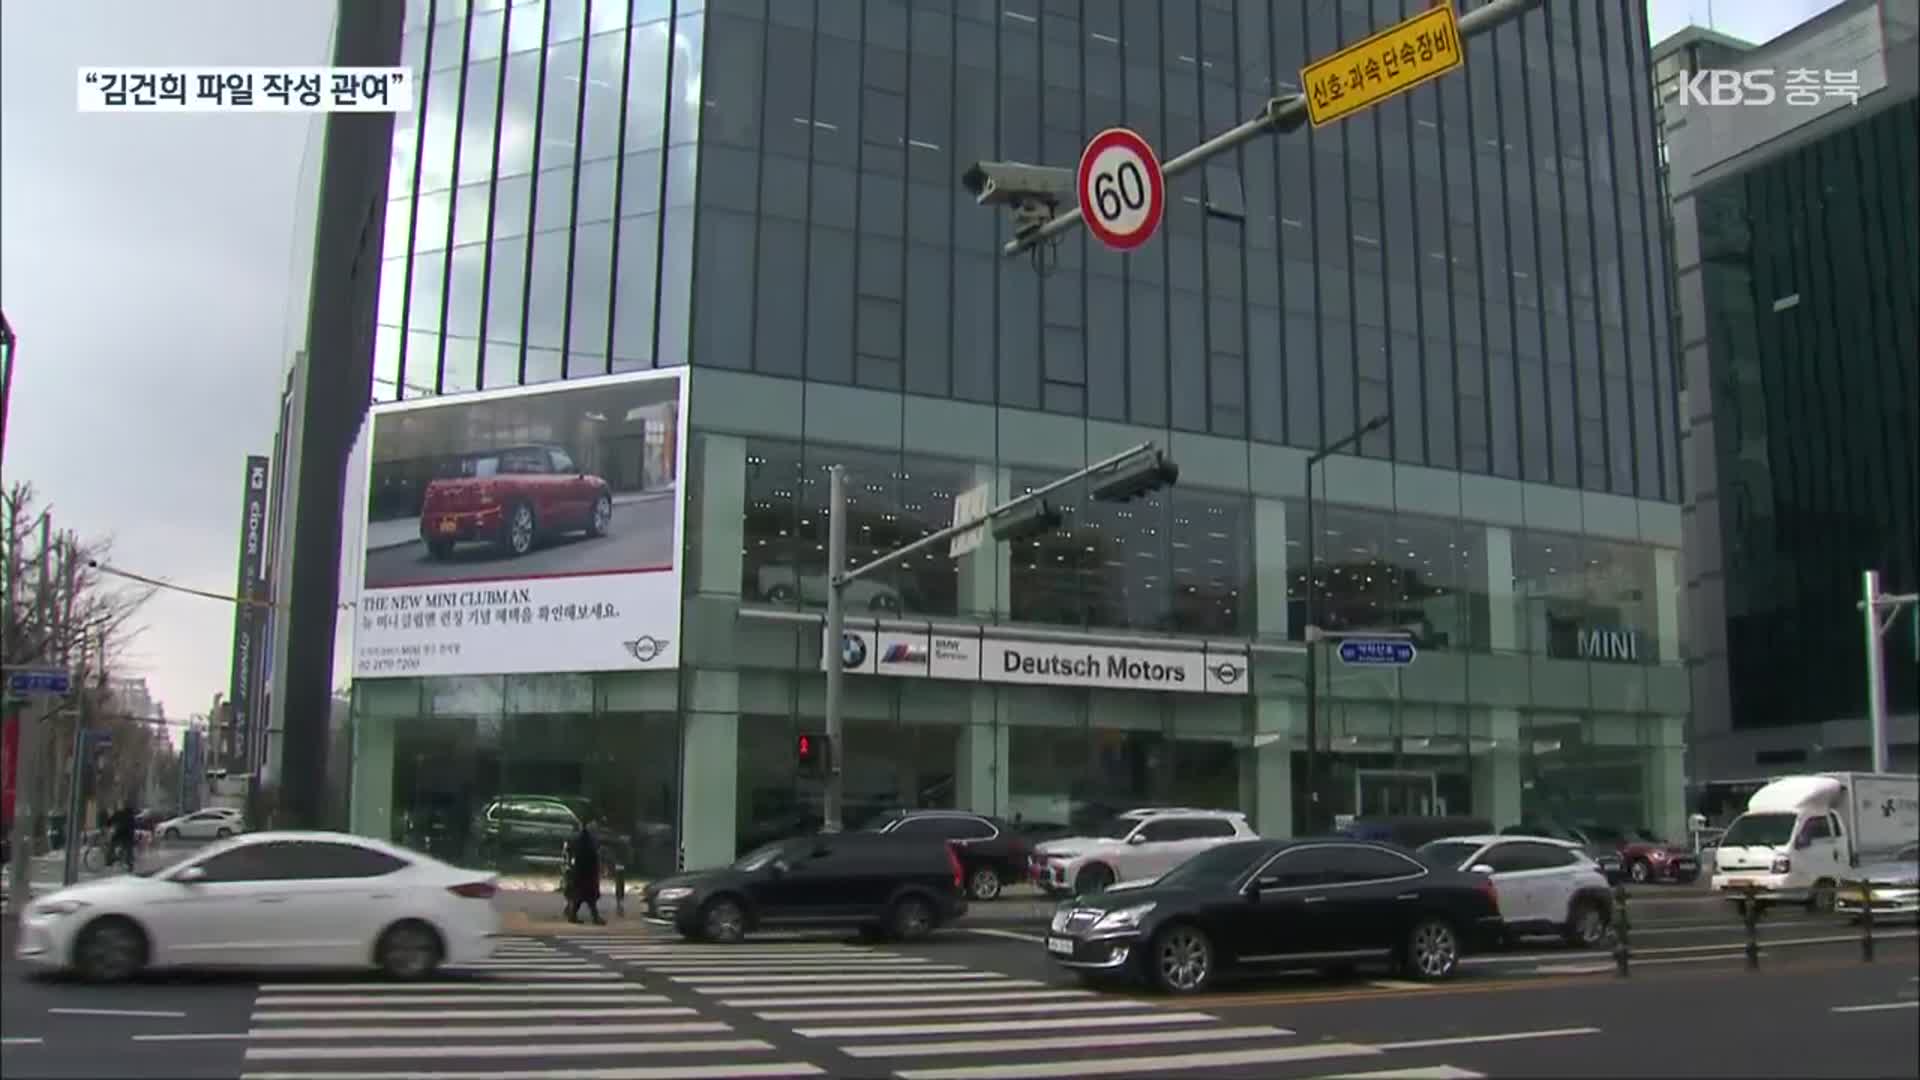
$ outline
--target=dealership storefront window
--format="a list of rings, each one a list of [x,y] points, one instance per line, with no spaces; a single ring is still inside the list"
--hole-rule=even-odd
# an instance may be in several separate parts
[[[1651,665],[1671,643],[1663,642],[1657,605],[1654,554],[1650,548],[1596,538],[1537,531],[1515,531],[1513,541],[1513,599],[1524,648],[1533,653],[1559,659]]]

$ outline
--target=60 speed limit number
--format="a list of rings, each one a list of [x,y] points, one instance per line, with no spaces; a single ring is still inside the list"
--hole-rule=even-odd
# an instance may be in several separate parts
[[[1124,251],[1138,247],[1154,234],[1164,211],[1164,179],[1157,156],[1144,138],[1129,129],[1113,128],[1096,135],[1086,146],[1078,167],[1077,186],[1080,207],[1089,230],[1108,247]]]

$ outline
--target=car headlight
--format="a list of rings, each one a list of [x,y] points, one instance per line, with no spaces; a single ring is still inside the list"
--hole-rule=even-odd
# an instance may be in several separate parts
[[[1791,872],[1791,859],[1786,856],[1779,856],[1774,859],[1771,865],[1771,872],[1775,874],[1785,874]]]
[[[1650,859],[1655,862],[1663,862],[1669,857],[1667,852],[1661,851],[1654,851],[1650,853]]]
[[[691,896],[694,890],[689,887],[671,887],[660,890],[656,895],[657,899],[663,901],[679,900]]]
[[[1095,932],[1135,928],[1157,905],[1153,902],[1149,902],[1109,912],[1099,919],[1094,928]]]
[[[32,915],[38,917],[61,917],[73,914],[88,906],[83,902],[72,900],[58,900],[45,902],[32,906],[31,911]]]

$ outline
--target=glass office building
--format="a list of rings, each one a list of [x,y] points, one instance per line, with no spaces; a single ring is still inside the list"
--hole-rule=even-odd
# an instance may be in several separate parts
[[[353,827],[461,848],[461,824],[508,797],[591,801],[652,842],[639,868],[709,863],[818,815],[822,783],[795,749],[822,725],[827,467],[849,469],[851,558],[859,563],[947,524],[956,493],[983,483],[1004,499],[1137,442],[1155,441],[1182,466],[1178,486],[1123,506],[1068,492],[1058,532],[954,560],[935,552],[862,581],[850,598],[869,629],[960,632],[1054,648],[1237,653],[1248,676],[1214,692],[849,674],[845,750],[849,820],[896,806],[960,806],[1032,823],[1072,824],[1122,806],[1166,803],[1241,807],[1271,836],[1307,817],[1304,628],[1409,634],[1420,655],[1400,670],[1320,663],[1318,813],[1450,813],[1680,829],[1688,699],[1678,582],[1680,467],[1643,4],[1627,0],[1555,3],[1468,45],[1465,69],[1338,125],[1258,141],[1171,183],[1162,234],[1126,256],[1070,232],[1046,272],[997,252],[1009,225],[959,183],[977,159],[1072,165],[1091,132],[1129,125],[1170,156],[1296,89],[1299,67],[1425,6],[1412,0],[1163,4],[1155,0],[553,0],[417,3],[405,34],[425,103],[395,134],[374,394],[385,401],[684,364],[691,373],[680,671],[357,681],[354,690]],[[1314,469],[1314,536],[1307,537],[1307,457],[1385,412],[1392,422]]]

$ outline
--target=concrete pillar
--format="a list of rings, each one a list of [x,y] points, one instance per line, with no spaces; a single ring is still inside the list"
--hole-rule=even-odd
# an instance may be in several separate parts
[[[1286,639],[1289,628],[1289,591],[1286,504],[1278,499],[1256,498],[1254,502],[1254,519],[1253,542],[1255,594],[1257,604],[1255,633],[1262,638]]]
[[[1682,659],[1682,643],[1680,639],[1680,605],[1684,602],[1679,574],[1679,551],[1667,548],[1655,548],[1653,554],[1656,633],[1658,641],[1657,659],[1660,664],[1679,664]]]
[[[1485,563],[1489,604],[1489,646],[1493,652],[1515,651],[1519,646],[1520,597],[1516,597],[1514,585],[1512,535],[1510,528],[1489,525],[1485,530]]]
[[[1686,838],[1685,718],[1677,716],[1656,716],[1648,720],[1644,729],[1648,731],[1648,763],[1644,796],[1645,808],[1645,825],[1660,837],[1677,840]]]
[[[1242,760],[1241,777],[1241,806],[1260,835],[1271,838],[1284,838],[1292,835],[1292,758],[1294,750],[1297,703],[1291,698],[1260,698],[1255,703],[1253,736]]]
[[[350,820],[350,830],[355,834],[390,841],[398,839],[393,835],[394,773],[396,732],[400,721],[385,715],[356,716],[353,727]]]
[[[1011,607],[1005,545],[994,543],[990,536],[978,549],[957,560],[959,616],[963,619],[980,619],[987,622],[1008,620]],[[987,465],[974,465],[973,484],[992,484],[989,503],[995,505],[1011,496],[1011,471]]]
[[[693,563],[697,573],[688,590],[704,594],[738,595],[742,587],[747,441],[736,436],[703,434],[695,444],[697,480],[692,490],[696,500],[689,506],[688,527],[700,546]]]
[[[680,845],[685,869],[721,866],[735,858],[739,729],[739,679],[735,672],[695,670],[689,686],[689,706],[685,713],[680,791],[681,811]]]
[[[1474,738],[1472,760],[1472,799],[1474,816],[1488,820],[1496,830],[1521,822],[1523,799],[1519,711],[1511,708],[1491,708],[1488,712],[1485,736]]]
[[[999,815],[1009,804],[1007,759],[1011,730],[993,722],[991,700],[983,710],[976,706],[976,714],[985,712],[985,719],[963,725],[958,731],[955,807],[985,814]],[[976,695],[990,697],[992,692],[989,687],[975,687]]]

